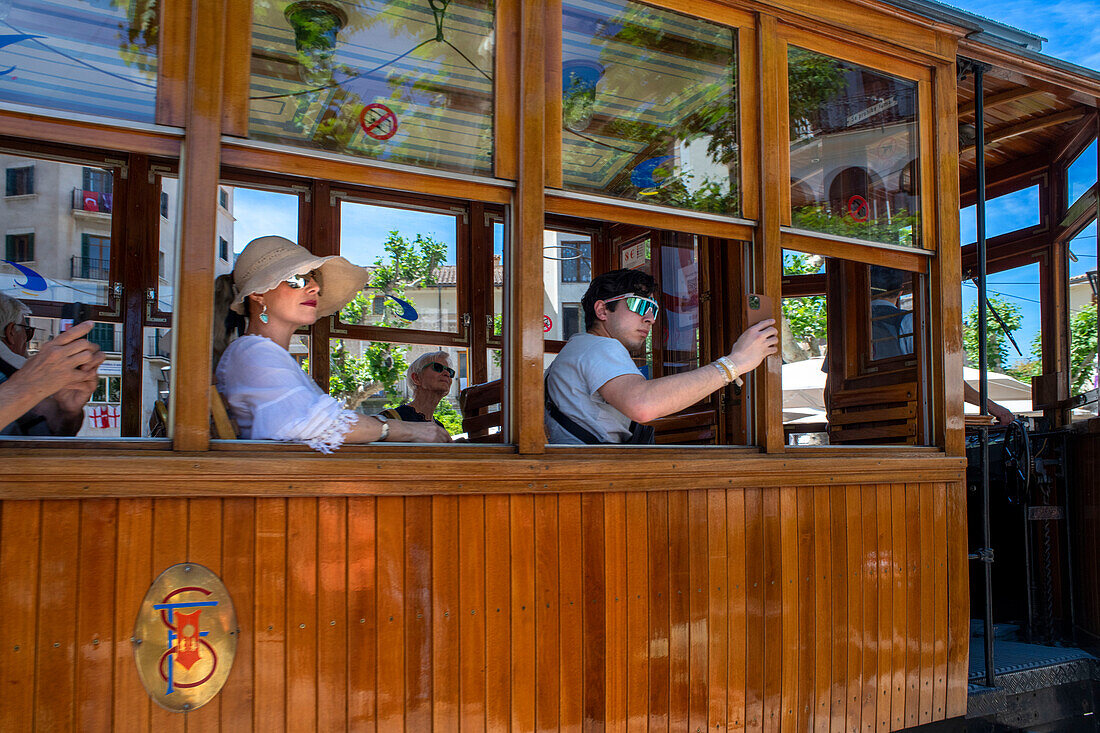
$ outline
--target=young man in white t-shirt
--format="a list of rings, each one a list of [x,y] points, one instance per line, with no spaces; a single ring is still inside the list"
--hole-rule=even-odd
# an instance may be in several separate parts
[[[605,273],[593,279],[582,301],[587,332],[572,337],[548,369],[546,379],[547,409],[545,421],[548,442],[569,444],[643,442],[632,438],[632,423],[643,424],[686,408],[752,370],[777,351],[778,335],[773,320],[764,320],[744,331],[727,356],[692,371],[646,380],[632,360],[631,353],[640,353],[659,311],[654,279],[643,272],[623,269]]]

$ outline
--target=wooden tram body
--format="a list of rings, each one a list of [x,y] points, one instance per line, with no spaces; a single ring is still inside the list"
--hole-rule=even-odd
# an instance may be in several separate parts
[[[562,189],[558,2],[497,0],[492,176],[465,177],[248,141],[249,3],[226,0],[161,1],[156,125],[121,125],[105,119],[57,117],[21,108],[0,110],[2,146],[44,156],[95,157],[128,170],[115,198],[113,271],[125,285],[117,301],[127,340],[140,340],[151,190],[140,184],[159,168],[178,174],[182,199],[175,312],[170,439],[10,441],[0,447],[0,730],[737,730],[897,730],[966,714],[970,622],[962,380],[961,279],[974,253],[959,248],[957,210],[974,199],[973,151],[959,150],[958,127],[972,101],[955,68],[960,55],[1003,70],[1002,111],[1022,142],[1032,133],[1096,135],[1100,81],[978,37],[958,21],[872,0],[652,0],[649,4],[738,29],[742,216],[725,217],[574,195]],[[336,188],[394,200],[459,202],[474,221],[496,211],[509,230],[503,336],[505,445],[345,447],[328,457],[293,446],[211,440],[208,395],[218,182],[291,182],[302,191],[301,240],[326,253],[337,225],[325,203]],[[843,301],[844,283],[783,278],[783,248],[917,273],[923,283],[922,346],[895,378],[851,373],[846,389],[869,405],[911,383],[905,431],[873,433],[894,445],[787,446],[781,416],[780,361],[767,361],[738,400],[706,406],[709,435],[748,447],[684,445],[637,449],[546,447],[543,433],[542,232],[549,222],[597,222],[607,245],[594,269],[609,269],[616,226],[698,235],[713,254],[708,265],[714,355],[737,329],[742,293],[826,292]],[[792,229],[784,128],[786,43],[795,43],[914,81],[919,89],[923,247],[906,250]],[[131,642],[134,615],[151,582],[165,567],[196,562],[218,573],[233,597],[241,634],[228,683],[209,704],[184,716],[150,702],[137,676]],[[991,167],[991,188],[1054,170],[1047,138]],[[991,247],[991,259],[1034,257],[1056,271],[1063,241],[1050,229]],[[1043,372],[1065,372],[1065,289],[1053,276]],[[1098,635],[1095,559],[1078,565],[1086,592],[1078,626]],[[1062,122],[1023,128],[1036,109],[1012,110],[1039,94]],[[329,322],[314,326],[314,360],[325,382]],[[835,340],[854,339],[855,320],[829,315]],[[124,407],[123,435],[141,435],[140,414]],[[1076,454],[1095,489],[1096,448]],[[468,346],[484,354],[495,336],[473,328]],[[1095,490],[1076,521],[1096,528]],[[466,243],[488,263],[482,230]]]

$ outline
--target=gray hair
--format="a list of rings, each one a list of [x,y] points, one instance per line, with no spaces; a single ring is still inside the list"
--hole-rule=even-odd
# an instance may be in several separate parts
[[[407,371],[406,379],[409,389],[414,391],[417,388],[412,379],[413,374],[419,375],[431,363],[437,361],[449,363],[449,354],[445,351],[434,351],[422,355],[413,361]]]
[[[2,293],[0,293],[0,336],[10,323],[21,323],[25,317],[29,315],[31,311],[29,307],[19,300]]]

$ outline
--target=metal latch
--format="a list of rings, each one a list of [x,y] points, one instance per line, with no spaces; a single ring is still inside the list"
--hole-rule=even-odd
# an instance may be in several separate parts
[[[968,560],[977,560],[983,562],[992,564],[994,561],[994,550],[991,548],[979,548],[976,552],[968,554]]]

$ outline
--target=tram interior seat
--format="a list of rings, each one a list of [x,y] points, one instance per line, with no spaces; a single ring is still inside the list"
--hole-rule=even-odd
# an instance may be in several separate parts
[[[900,383],[890,385],[833,391],[829,399],[828,424],[830,444],[872,443],[881,444],[917,444],[917,385],[913,383]]]
[[[503,413],[500,408],[502,400],[502,381],[498,379],[485,383],[471,386],[461,391],[458,402],[463,415],[463,430],[467,433],[468,442],[485,443],[497,443],[502,441],[502,429]]]
[[[229,415],[225,399],[217,389],[215,385],[211,385],[209,389],[211,421],[211,437],[227,440],[233,440],[239,438],[239,429],[235,422]]]

